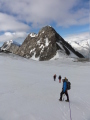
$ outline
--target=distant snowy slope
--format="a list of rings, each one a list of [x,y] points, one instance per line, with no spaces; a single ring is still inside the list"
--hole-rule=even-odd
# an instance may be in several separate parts
[[[87,40],[84,40],[72,41],[67,42],[76,50],[82,54],[87,58],[90,56],[90,48],[89,39],[85,39]]]
[[[79,52],[84,55],[84,57],[88,58],[89,56],[90,58],[90,32],[84,32],[82,33],[74,34],[66,37],[65,39],[73,48]]]

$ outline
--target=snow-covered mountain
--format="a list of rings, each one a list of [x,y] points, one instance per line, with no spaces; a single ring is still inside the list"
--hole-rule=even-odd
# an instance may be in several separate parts
[[[8,40],[10,41],[6,41],[2,46],[0,49],[0,51],[7,52],[14,53],[19,49],[20,45],[20,44],[12,40]]]
[[[89,39],[87,39],[85,40],[72,41],[67,42],[77,51],[82,54],[85,58],[89,58],[90,56],[90,46]]]

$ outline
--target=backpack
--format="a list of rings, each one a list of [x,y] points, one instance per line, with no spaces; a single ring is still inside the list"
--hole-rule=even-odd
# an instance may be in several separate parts
[[[67,82],[67,90],[70,90],[71,88],[71,84],[68,80]]]

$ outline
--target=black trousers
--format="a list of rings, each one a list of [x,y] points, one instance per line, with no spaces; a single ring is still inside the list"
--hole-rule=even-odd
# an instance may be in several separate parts
[[[56,79],[56,76],[53,77],[55,82]]]
[[[69,98],[67,90],[64,92],[63,93],[63,89],[62,92],[60,94],[60,100],[62,100],[62,96],[64,93],[67,97],[67,100],[69,100]]]

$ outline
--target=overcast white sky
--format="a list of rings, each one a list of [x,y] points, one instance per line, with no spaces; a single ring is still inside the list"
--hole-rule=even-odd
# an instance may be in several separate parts
[[[89,29],[89,18],[90,10],[89,6],[90,2],[89,0],[14,0],[16,1],[10,0],[0,0],[0,42],[8,40],[8,39],[19,40],[18,37],[22,38],[22,40],[24,40],[28,33],[33,32],[39,33],[38,32],[43,26],[50,25],[55,28],[55,29],[62,37],[66,37],[68,35],[77,34],[77,33],[81,35],[81,33],[87,32],[88,35]]]

